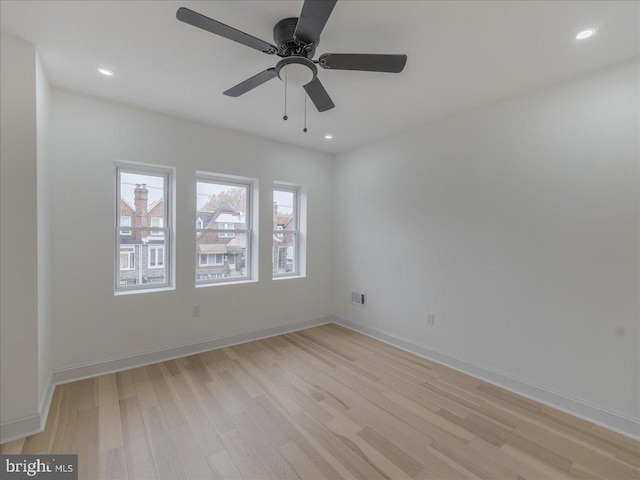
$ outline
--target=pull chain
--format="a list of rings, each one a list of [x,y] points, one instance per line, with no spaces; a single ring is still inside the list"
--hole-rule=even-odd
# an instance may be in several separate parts
[[[288,119],[287,112],[287,75],[288,69],[286,65],[285,68],[285,77],[284,86],[285,84],[284,93],[285,91],[284,98],[284,113],[283,120],[287,120]]]
[[[306,133],[307,131],[307,95],[305,90],[303,88],[304,94],[304,125],[303,132]]]

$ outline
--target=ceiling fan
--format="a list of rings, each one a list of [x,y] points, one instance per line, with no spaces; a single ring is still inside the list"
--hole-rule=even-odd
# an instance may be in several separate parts
[[[305,0],[299,18],[286,18],[278,22],[274,28],[274,45],[184,7],[179,8],[176,15],[178,20],[271,55],[277,55],[282,58],[276,65],[263,71],[225,91],[225,96],[238,97],[266,82],[277,77],[289,84],[302,86],[318,110],[322,112],[332,109],[335,105],[317,76],[318,71],[316,64],[325,69],[400,73],[408,60],[406,55],[381,54],[352,54],[324,53],[316,60],[312,60],[320,40],[320,35],[335,5],[338,0]]]

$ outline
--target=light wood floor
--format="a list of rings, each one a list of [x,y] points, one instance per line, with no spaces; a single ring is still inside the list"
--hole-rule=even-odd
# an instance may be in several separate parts
[[[356,478],[365,480],[410,478],[423,479],[560,479],[573,478],[640,479],[640,443],[335,325],[325,326],[64,385],[56,388],[45,432],[1,446],[2,453],[78,453],[80,479],[108,478],[123,479],[277,479]]]

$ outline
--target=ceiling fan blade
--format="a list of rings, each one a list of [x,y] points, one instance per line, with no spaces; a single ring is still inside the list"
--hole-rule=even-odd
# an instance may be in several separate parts
[[[242,44],[268,54],[275,54],[277,50],[276,46],[231,27],[184,7],[182,7],[177,10],[176,16],[178,20],[218,35],[228,39]]]
[[[325,53],[320,56],[318,61],[320,66],[325,69],[348,70],[399,73],[404,69],[407,59],[407,55],[369,54],[345,54]]]
[[[303,87],[310,98],[316,107],[319,112],[323,112],[331,109],[335,107],[335,106],[319,79],[317,77],[313,80],[307,84]]]
[[[306,43],[311,43],[318,44],[320,35],[337,1],[338,0],[305,0],[300,16],[297,23],[294,35],[300,40]]]
[[[275,68],[270,68],[257,74],[229,89],[223,93],[228,96],[234,97],[238,97],[257,87],[271,79],[276,77],[277,75]]]

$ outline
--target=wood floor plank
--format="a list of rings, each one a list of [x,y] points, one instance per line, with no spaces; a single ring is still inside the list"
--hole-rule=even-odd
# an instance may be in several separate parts
[[[279,447],[279,450],[282,455],[295,471],[300,478],[305,480],[320,479],[333,480],[325,476],[321,471],[305,454],[293,440],[284,445]]]
[[[1,445],[0,446],[0,454],[5,455],[16,455],[22,453],[22,450],[25,443],[26,437],[24,437],[13,441],[7,442]]]
[[[239,471],[242,479],[267,479],[276,478],[271,476],[258,459],[256,455],[251,449],[238,431],[234,430],[222,434],[221,438],[226,451]]]
[[[0,446],[1,454],[53,454],[78,453],[80,479],[257,479],[340,479],[555,480],[640,480],[640,442],[381,342],[334,324],[327,325],[56,386],[44,432]]]
[[[157,474],[155,468],[151,451],[138,399],[137,397],[128,397],[120,401],[121,420],[125,445],[125,454],[128,474],[132,480],[143,479],[157,479]]]
[[[189,424],[184,423],[169,429],[170,435],[172,439],[179,456],[187,478],[192,479],[204,479],[209,478],[212,474],[211,470],[205,456],[200,448],[197,440]]]
[[[124,370],[126,371],[116,372],[116,380],[118,395],[119,400],[136,396],[136,391],[134,379],[131,370]]]
[[[243,406],[245,410],[258,425],[270,435],[272,443],[277,447],[286,443],[290,440],[282,430],[278,426],[277,422],[269,416],[255,399],[249,395],[236,378],[235,373],[223,372],[220,376]]]
[[[143,409],[142,413],[146,431],[148,432],[148,437],[155,468],[159,479],[166,480],[172,480],[187,479],[184,469],[176,449],[173,443],[158,407],[152,407],[147,409]]]
[[[146,367],[141,367],[130,370],[130,371],[133,378],[136,392],[140,405],[141,409],[146,409],[159,406],[158,400]]]
[[[95,434],[99,429],[99,412],[97,407],[78,413],[76,428],[71,451],[77,453],[78,457],[78,478],[94,479],[99,477],[100,459],[99,436]]]
[[[209,464],[213,479],[218,480],[244,480],[240,472],[226,450],[226,448],[208,457],[207,460]]]
[[[339,438],[334,435],[322,425],[318,424],[304,413],[295,416],[295,421],[312,436],[328,451],[346,467],[356,478],[364,480],[371,479],[389,479],[386,475],[376,467],[372,465],[359,456],[355,451],[336,442]]]
[[[170,377],[169,382],[173,387],[173,390],[176,394],[182,410],[197,439],[204,456],[209,456],[222,449],[223,447],[219,437],[220,432],[217,431],[196,397],[196,392],[192,391],[189,384],[182,374]]]
[[[106,480],[126,480],[130,479],[128,471],[125,448],[126,447],[123,446],[109,451],[100,455],[100,478]]]
[[[150,480],[159,478],[156,469],[146,433],[145,434],[130,438],[125,441],[125,452],[128,472],[131,480]]]
[[[423,465],[387,440],[385,437],[379,434],[368,426],[356,433],[359,436],[391,461],[412,478],[425,468]]]
[[[315,449],[308,437],[304,435],[297,429],[292,417],[288,415],[266,397],[262,396],[256,399],[267,414],[274,419],[282,430],[284,435],[296,444],[315,465],[329,478],[337,479],[344,476],[335,469],[335,464],[330,462],[333,458],[324,452],[320,453],[317,447]]]
[[[183,424],[186,420],[176,400],[159,364],[147,366],[151,383],[153,387],[158,404],[159,409],[161,412],[168,428],[171,428]]]
[[[79,409],[78,411],[80,391],[78,382],[75,382],[57,386],[56,390],[60,389],[60,405],[56,413],[54,421],[53,437],[51,441],[51,452],[61,454],[70,454],[74,451],[73,446],[76,433],[76,425]]]
[[[237,430],[251,449],[255,452],[256,456],[273,478],[294,480],[299,478],[293,469],[292,469],[280,454],[277,449],[277,445],[272,440],[252,419],[246,412],[233,416],[232,420]]]

